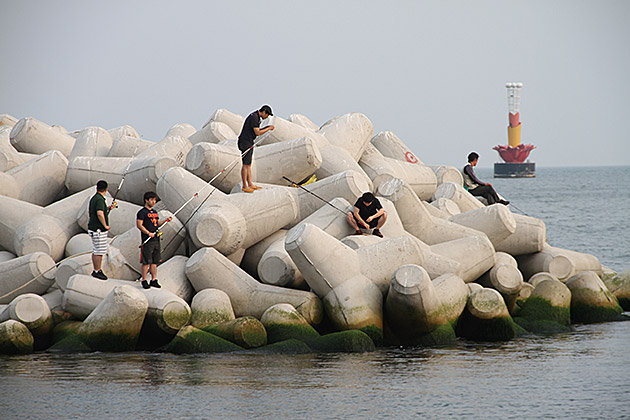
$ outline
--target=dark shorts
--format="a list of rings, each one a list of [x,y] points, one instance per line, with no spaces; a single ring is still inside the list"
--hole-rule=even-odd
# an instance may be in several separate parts
[[[140,256],[140,262],[142,265],[157,264],[161,263],[161,249],[159,240],[150,240],[145,244],[141,247]]]
[[[377,225],[380,218],[376,218],[369,222],[367,222],[369,226],[371,229],[376,228]],[[360,228],[366,228],[361,223],[356,217],[353,212],[353,216],[357,224]]]
[[[245,165],[251,165],[252,161],[253,152],[253,148],[252,147],[253,143],[246,142],[242,142],[238,141],[238,147],[241,152],[241,154],[247,150],[249,149],[249,150],[246,154],[242,156],[242,163]]]

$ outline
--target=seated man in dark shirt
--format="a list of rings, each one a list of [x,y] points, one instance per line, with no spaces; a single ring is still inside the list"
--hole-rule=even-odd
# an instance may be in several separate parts
[[[489,205],[497,203],[508,205],[509,201],[504,200],[500,198],[490,183],[485,183],[478,179],[475,174],[473,168],[478,164],[479,155],[475,152],[471,152],[468,156],[468,164],[463,169],[464,186],[472,195],[485,197]]]
[[[374,229],[372,234],[382,238],[383,236],[379,229],[383,226],[387,219],[387,215],[378,199],[370,192],[366,192],[358,199],[354,206],[354,212],[347,212],[347,221],[355,230],[355,234],[362,235],[361,227],[367,229]]]

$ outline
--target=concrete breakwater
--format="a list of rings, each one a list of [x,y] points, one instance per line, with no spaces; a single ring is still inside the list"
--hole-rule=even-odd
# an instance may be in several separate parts
[[[265,188],[252,194],[241,193],[238,186],[239,154],[235,142],[243,117],[220,109],[200,131],[187,124],[175,124],[160,142],[145,141],[129,126],[106,130],[94,126],[73,132],[32,119],[3,117],[0,127],[0,272],[0,353],[19,353],[49,349],[66,351],[156,349],[178,353],[225,351],[305,352],[316,351],[368,351],[375,345],[443,345],[462,337],[474,340],[506,340],[521,334],[567,330],[572,322],[597,322],[617,320],[629,301],[630,275],[610,272],[595,256],[549,246],[543,220],[516,214],[503,205],[484,206],[463,189],[457,168],[425,165],[391,132],[375,134],[367,116],[353,113],[337,117],[318,127],[301,114],[274,121],[277,129],[266,134],[254,151],[253,178]],[[162,236],[163,263],[157,269],[162,288],[145,291],[138,285],[140,236],[134,221],[145,191],[155,190],[162,200],[157,205],[162,220],[181,208]],[[102,267],[109,280],[91,278],[90,241],[85,242],[86,206],[97,180],[106,179],[120,206],[110,212],[111,242]],[[368,190],[375,193],[389,216],[382,230],[384,237],[354,235],[343,214]],[[317,181],[304,187],[318,196],[290,185],[283,177],[298,181],[317,175]],[[208,189],[206,183],[232,162],[236,163]]]

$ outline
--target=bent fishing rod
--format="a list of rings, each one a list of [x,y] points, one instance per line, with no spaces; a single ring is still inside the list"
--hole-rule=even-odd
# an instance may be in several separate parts
[[[193,200],[197,197],[209,186],[211,186],[213,181],[215,180],[231,167],[230,171],[232,170],[234,165],[259,143],[265,138],[261,136],[261,137],[235,159],[219,172],[198,191],[172,214],[169,218],[165,220],[165,223],[160,226],[155,233],[154,237],[158,237],[162,235],[162,228],[168,223],[185,207]],[[218,187],[215,187],[193,211],[182,227],[183,228],[205,202]],[[138,247],[140,248],[145,245],[153,237],[149,237]],[[170,241],[165,248],[166,249],[170,243]]]
[[[293,186],[298,187],[311,194],[322,201],[339,211],[345,216],[347,214],[346,211],[340,209],[328,201],[299,184],[294,182],[287,178],[287,177],[283,176],[282,178],[291,183]],[[369,229],[369,227],[362,223],[365,228]]]

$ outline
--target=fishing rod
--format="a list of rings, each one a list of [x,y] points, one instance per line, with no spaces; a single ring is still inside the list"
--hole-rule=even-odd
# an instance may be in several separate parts
[[[113,207],[111,208],[117,208],[118,206],[116,200],[116,198],[121,189],[124,182],[126,176],[129,170],[130,166],[134,159],[136,153],[138,149],[139,144],[136,144],[136,146],[132,155],[123,173],[122,179],[121,180],[113,197],[112,205]]]
[[[511,202],[510,201],[510,206],[514,207],[514,209],[518,210],[520,212],[524,215],[530,217],[529,215],[522,210],[516,206]]]
[[[307,189],[301,185],[297,184],[284,176],[282,178],[291,183],[293,186],[298,187],[311,194],[342,213],[344,216],[347,214],[346,211],[340,209],[318,195]],[[369,227],[362,223],[363,226],[367,229],[369,229]]]
[[[265,138],[262,136],[235,159],[231,162],[211,179],[197,192],[181,206],[158,228],[154,237],[158,237],[162,235],[162,227],[168,223],[186,206],[194,199],[200,195],[207,187],[212,185],[212,182],[218,178],[222,174],[231,167],[230,171],[226,174],[226,178],[233,168],[232,166],[236,164],[246,154]],[[218,187],[215,187],[193,211],[180,230],[185,226],[199,209]],[[140,248],[153,238],[149,237],[138,247]],[[219,182],[219,186],[222,183],[225,178]],[[166,249],[170,243],[170,241],[165,248]]]

